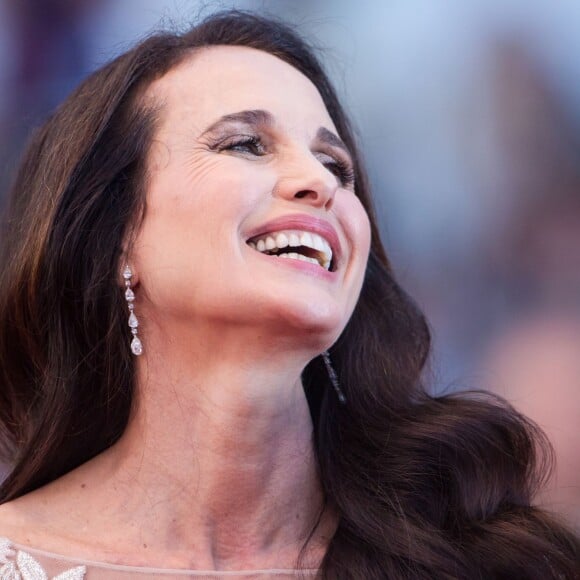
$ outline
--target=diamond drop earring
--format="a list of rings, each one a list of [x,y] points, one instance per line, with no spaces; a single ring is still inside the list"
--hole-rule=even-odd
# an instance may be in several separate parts
[[[133,275],[129,265],[126,265],[123,272],[123,277],[125,281],[125,298],[127,302],[130,315],[129,314],[128,324],[131,329],[132,338],[131,345],[131,350],[133,354],[137,356],[141,355],[143,351],[143,347],[141,342],[137,335],[139,323],[134,311],[134,305],[135,295],[131,287],[131,280]]]
[[[346,404],[347,400],[345,396],[340,387],[339,381],[335,370],[330,359],[330,355],[328,351],[324,351],[321,355],[324,361],[327,371],[330,380],[336,392],[338,399],[341,404]]]

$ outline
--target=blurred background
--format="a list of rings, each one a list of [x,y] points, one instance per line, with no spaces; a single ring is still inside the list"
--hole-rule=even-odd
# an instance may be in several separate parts
[[[291,0],[210,2],[163,0],[0,0],[0,198],[2,202],[27,136],[85,75],[124,50],[147,33],[162,28],[179,28],[221,8],[233,7],[256,10],[292,22],[323,51],[328,69],[356,122],[371,177],[384,239],[401,283],[428,314],[434,334],[432,386],[436,393],[483,387],[501,394],[545,428],[557,450],[559,466],[551,485],[540,501],[559,512],[580,530],[580,4],[577,0],[457,0],[453,1],[407,0]]]

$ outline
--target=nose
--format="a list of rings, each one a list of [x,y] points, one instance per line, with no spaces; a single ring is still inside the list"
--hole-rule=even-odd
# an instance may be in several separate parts
[[[286,161],[280,169],[279,177],[274,190],[274,195],[290,201],[295,201],[312,206],[330,210],[333,204],[336,192],[339,186],[336,176],[319,161],[311,152],[295,156],[291,159]]]

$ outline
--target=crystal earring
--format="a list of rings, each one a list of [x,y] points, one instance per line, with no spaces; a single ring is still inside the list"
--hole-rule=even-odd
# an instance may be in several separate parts
[[[347,400],[345,396],[340,387],[339,381],[335,370],[330,359],[330,355],[328,351],[324,351],[321,355],[324,361],[327,371],[330,380],[335,390],[340,403],[346,404]]]
[[[131,350],[133,354],[137,356],[141,355],[143,351],[143,347],[141,342],[137,335],[139,323],[134,311],[134,305],[135,295],[131,287],[131,280],[133,275],[129,265],[126,265],[123,272],[123,277],[125,281],[125,298],[127,302],[130,315],[129,314],[128,324],[131,329],[131,333],[133,337],[131,343]]]

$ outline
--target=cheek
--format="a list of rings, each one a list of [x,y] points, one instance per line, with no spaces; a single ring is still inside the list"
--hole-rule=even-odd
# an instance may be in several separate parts
[[[366,260],[370,251],[371,233],[370,221],[368,215],[359,198],[350,193],[343,201],[343,215],[345,216],[343,220],[345,231],[353,248],[353,253],[357,254],[360,261],[363,262],[363,267],[366,266]]]
[[[351,262],[347,275],[349,280],[348,289],[348,301],[349,319],[359,299],[363,283],[370,250],[371,236],[370,220],[366,211],[358,198],[353,195],[348,200],[346,209],[344,227],[352,247]]]
[[[134,264],[141,276],[144,291],[152,302],[161,303],[167,299],[167,292],[172,288],[195,293],[201,292],[200,280],[209,280],[214,287],[217,279],[223,281],[236,261],[227,258],[240,252],[241,237],[239,233],[241,225],[246,217],[255,211],[262,201],[270,198],[268,194],[272,186],[268,175],[254,167],[239,163],[232,159],[219,159],[165,169],[152,177],[147,197],[145,217],[134,247]]]
[[[231,227],[233,221],[242,219],[255,208],[261,196],[272,188],[269,177],[248,164],[241,163],[234,159],[225,159],[218,156],[210,156],[205,158],[188,161],[169,167],[152,178],[147,199],[144,237],[155,237],[158,242],[175,238],[186,242],[200,237],[211,245],[220,234],[221,229]]]

